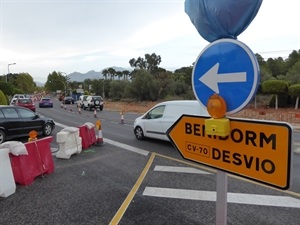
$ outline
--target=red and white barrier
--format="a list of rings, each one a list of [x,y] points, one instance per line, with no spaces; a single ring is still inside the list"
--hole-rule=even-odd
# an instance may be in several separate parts
[[[87,126],[87,124],[85,124],[80,126],[79,127],[79,134],[82,139],[82,149],[86,149],[90,147],[92,145],[96,143],[96,138],[95,134],[94,125],[91,127]]]
[[[79,128],[73,127],[69,127],[62,129],[58,134],[57,132],[56,140],[59,145],[59,150],[56,154],[57,159],[58,158],[68,159],[74,154],[79,154],[82,150],[82,141],[80,136],[79,135]]]
[[[1,149],[0,150],[0,168],[1,166],[0,175],[0,197],[7,197],[15,193],[16,189],[16,185],[15,183],[11,165],[9,156],[10,150],[9,148],[3,148]]]
[[[30,185],[34,180],[38,176],[44,174],[50,174],[54,172],[54,164],[52,155],[50,147],[50,143],[51,143],[54,137],[50,136],[38,140],[26,143],[25,144],[26,149],[29,155],[20,155],[16,156],[12,154],[10,154],[12,170],[14,176],[15,182],[21,185]]]

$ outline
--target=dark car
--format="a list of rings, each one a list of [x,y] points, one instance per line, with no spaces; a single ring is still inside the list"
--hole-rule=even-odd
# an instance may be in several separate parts
[[[7,140],[21,137],[28,136],[30,131],[34,130],[40,135],[47,136],[51,135],[52,132],[55,127],[55,123],[52,118],[41,117],[34,112],[26,108],[17,106],[13,106],[1,105],[0,108],[0,144]]]
[[[63,103],[66,104],[74,104],[75,100],[71,97],[67,96],[69,97],[65,97],[63,100]]]
[[[33,103],[32,99],[28,98],[19,98],[21,99],[17,99],[15,103],[15,105],[24,107],[29,109],[33,111],[34,113],[36,110],[36,108],[34,102]]]
[[[39,106],[40,108],[45,107],[51,107],[52,108],[53,107],[53,103],[51,99],[49,98],[41,98],[40,103],[39,101]]]

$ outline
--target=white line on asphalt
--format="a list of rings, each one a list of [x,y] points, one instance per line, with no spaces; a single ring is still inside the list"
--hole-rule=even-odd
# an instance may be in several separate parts
[[[296,208],[300,208],[300,200],[295,198],[282,196],[259,195],[253,194],[232,193],[228,193],[227,198],[227,202],[230,203],[245,204],[267,206],[285,207]],[[190,200],[211,201],[216,201],[216,192],[210,191],[189,190],[181,189],[164,188],[152,187],[146,187],[143,193],[144,196],[159,197],[167,198],[186,199]]]
[[[140,154],[147,156],[149,153],[150,152],[139,148],[133,147],[129,145],[123,144],[119,142],[114,141],[106,138],[104,138],[104,143],[108,143],[114,145],[118,147],[123,148],[130,151]]]
[[[108,143],[112,145],[114,145],[118,147],[123,148],[129,151],[137,153],[143,155],[147,156],[149,153],[150,152],[139,148],[133,147],[129,145],[128,145],[118,142],[105,138],[102,139],[104,139],[104,143]],[[57,122],[55,122],[56,125],[63,128],[69,127],[65,125]]]
[[[195,168],[187,167],[183,167],[167,166],[155,166],[154,171],[169,172],[178,172],[183,173],[200,174],[211,174],[209,173]]]

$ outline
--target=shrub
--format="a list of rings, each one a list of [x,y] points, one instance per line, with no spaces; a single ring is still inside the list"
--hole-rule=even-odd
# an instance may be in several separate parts
[[[0,92],[0,105],[8,105],[7,97],[6,97],[2,91],[1,89]]]

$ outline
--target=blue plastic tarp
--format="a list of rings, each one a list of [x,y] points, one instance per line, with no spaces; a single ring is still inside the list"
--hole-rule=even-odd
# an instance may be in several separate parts
[[[185,11],[201,36],[206,40],[210,42],[223,38],[228,38],[237,39],[237,36],[243,32],[249,25],[255,17],[262,3],[262,0],[185,0]]]

